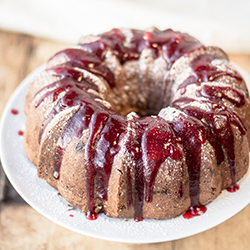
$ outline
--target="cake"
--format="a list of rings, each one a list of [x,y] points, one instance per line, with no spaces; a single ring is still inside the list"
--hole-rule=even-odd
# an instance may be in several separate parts
[[[99,213],[118,218],[133,218],[138,222],[144,218],[159,219],[173,218],[184,213],[192,215],[203,214],[206,209],[205,205],[214,200],[224,188],[231,192],[237,191],[239,187],[237,181],[243,177],[248,169],[249,159],[250,122],[246,114],[249,109],[249,97],[246,83],[240,74],[230,62],[225,52],[218,47],[206,46],[192,36],[169,29],[162,31],[152,28],[146,31],[131,29],[114,29],[96,36],[90,35],[82,37],[77,45],[59,52],[48,61],[46,69],[31,81],[25,103],[25,112],[27,120],[24,138],[24,146],[27,158],[37,166],[37,174],[60,193],[69,203],[81,209],[89,220],[96,219]]]

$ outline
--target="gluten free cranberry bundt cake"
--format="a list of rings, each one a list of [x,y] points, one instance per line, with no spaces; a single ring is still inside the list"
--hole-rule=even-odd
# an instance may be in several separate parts
[[[188,211],[194,215],[205,211],[204,205],[216,198],[224,188],[233,191],[238,189],[237,181],[247,172],[249,161],[250,120],[246,116],[250,106],[247,87],[242,77],[230,63],[227,56],[219,47],[207,47],[191,36],[170,30],[161,31],[153,28],[147,31],[131,29],[115,29],[97,36],[90,35],[81,38],[77,45],[59,52],[49,60],[46,70],[39,74],[30,85],[25,104],[25,113],[27,117],[24,144],[26,155],[37,167],[39,177],[44,179],[52,186],[70,203],[78,207],[91,219],[96,219],[98,213],[102,212],[112,217],[125,218],[134,217],[137,222],[145,218],[161,219],[172,218]]]

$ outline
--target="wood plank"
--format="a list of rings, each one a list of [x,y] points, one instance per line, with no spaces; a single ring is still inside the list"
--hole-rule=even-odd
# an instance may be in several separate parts
[[[76,250],[85,249],[113,249],[126,250],[131,249],[152,250],[156,249],[159,250],[172,250],[172,243],[168,242],[153,244],[143,244],[139,245],[105,241],[105,240],[96,239],[73,232],[54,223],[45,218],[28,205],[21,204],[17,205],[9,204],[5,204],[2,209],[0,217],[0,249],[14,250],[19,249],[28,250],[33,249],[56,250],[54,249],[67,250],[72,249]]]
[[[66,44],[50,41],[44,39],[36,38],[26,35],[2,31],[0,29],[0,101],[0,116],[10,96],[14,90],[26,76],[38,67],[46,62],[53,54],[67,46]]]
[[[239,66],[248,73],[250,74],[250,54],[230,54],[229,57],[230,60]]]

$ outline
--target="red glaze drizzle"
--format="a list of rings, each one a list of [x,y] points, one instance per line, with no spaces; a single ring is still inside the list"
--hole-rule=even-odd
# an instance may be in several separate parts
[[[117,58],[120,62],[122,64],[127,61],[130,60],[138,59],[140,56],[141,51],[146,47],[145,42],[143,39],[143,36],[144,32],[139,30],[131,30],[133,36],[130,42],[130,48],[123,44],[125,44],[125,36],[120,29],[114,29],[110,31],[102,34],[101,35],[101,41],[108,47],[113,51],[115,52]]]
[[[216,59],[221,59],[226,60],[226,58],[224,58],[214,55],[204,54],[206,55],[201,55],[199,56],[191,63],[192,73],[178,88],[179,89],[185,88],[187,86],[191,84],[195,84],[199,85],[202,82],[210,82],[214,81],[218,78],[224,76],[229,76],[234,78],[238,81],[243,81],[243,80],[241,76],[238,72],[230,70],[230,72],[224,71],[220,69],[214,65],[212,65],[212,61]]]
[[[140,54],[144,48],[152,48],[156,58],[162,53],[163,58],[168,62],[168,69],[179,58],[183,55],[203,46],[199,41],[192,37],[187,34],[176,32],[170,29],[163,31],[155,30],[152,32],[145,32],[138,30],[131,30],[133,36],[130,42],[130,47],[124,46],[125,41],[125,37],[123,33],[118,29],[114,29],[109,32],[102,34],[101,37],[102,41],[111,49],[116,52],[118,60],[122,63],[129,60],[138,59],[140,56]]]
[[[20,112],[16,109],[11,109],[11,113],[14,115],[18,115],[19,113]]]
[[[57,53],[54,57],[61,56],[63,56],[67,58],[67,62],[64,64],[69,66],[76,67],[86,70],[98,76],[102,77],[109,83],[110,87],[114,87],[115,85],[114,77],[112,73],[103,63],[102,58],[101,58],[96,55],[91,53],[91,52],[80,49],[76,49],[70,48]]]
[[[200,187],[199,189],[200,181],[200,176],[201,158],[201,154],[202,144],[204,144],[206,140],[207,133],[206,128],[201,122],[194,118],[186,115],[181,114],[175,118],[172,123],[173,128],[175,132],[181,139],[183,145],[183,149],[186,157],[186,162],[188,169],[190,185],[190,191],[191,205],[192,207],[200,205],[199,200]]]
[[[168,62],[168,69],[170,69],[174,62],[179,58],[184,55],[189,53],[194,50],[204,46],[204,45],[199,42],[199,41],[185,33],[176,32],[170,29],[168,29],[164,31],[155,30],[154,32],[145,32],[144,37],[148,46],[159,51],[159,49],[162,50],[162,55],[164,59]]]
[[[100,35],[100,39],[94,42],[86,44],[79,44],[79,48],[66,49],[56,54],[51,60],[61,55],[65,57],[67,62],[46,70],[49,74],[59,77],[59,80],[41,89],[36,96],[40,96],[34,106],[38,108],[45,100],[53,101],[54,106],[40,130],[39,139],[40,144],[45,130],[48,125],[60,112],[69,108],[77,107],[75,112],[65,125],[58,139],[54,159],[55,179],[59,179],[62,159],[68,144],[74,140],[81,139],[83,131],[89,128],[89,135],[85,147],[86,170],[87,200],[88,207],[87,218],[93,220],[97,218],[94,196],[96,191],[99,199],[104,201],[108,199],[108,183],[114,158],[120,149],[119,141],[126,137],[125,147],[135,164],[134,169],[135,176],[134,193],[132,193],[131,175],[133,166],[129,166],[126,171],[127,185],[127,204],[128,210],[133,204],[135,212],[134,217],[135,221],[141,221],[143,217],[143,202],[153,202],[153,188],[158,169],[168,156],[183,163],[183,156],[179,148],[183,148],[190,180],[190,188],[191,208],[184,214],[184,218],[190,218],[204,213],[207,209],[199,203],[199,198],[200,191],[199,187],[202,145],[208,140],[214,148],[218,166],[224,161],[223,147],[227,153],[230,166],[232,184],[228,191],[236,191],[238,187],[236,183],[236,172],[234,148],[234,140],[231,123],[238,127],[243,136],[247,132],[239,116],[224,106],[221,100],[222,98],[227,100],[237,107],[243,106],[245,102],[245,96],[243,92],[229,87],[220,87],[205,85],[197,92],[197,98],[206,97],[207,101],[182,98],[172,103],[174,107],[184,112],[174,118],[172,122],[167,121],[160,117],[147,117],[127,119],[127,117],[105,107],[99,103],[95,102],[95,95],[89,93],[87,89],[92,89],[98,92],[97,86],[89,79],[85,77],[79,69],[83,69],[102,77],[109,83],[110,87],[115,87],[114,74],[104,65],[105,55],[108,50],[112,50],[121,64],[129,60],[137,60],[144,48],[151,48],[155,57],[162,56],[167,61],[168,69],[179,58],[203,46],[200,42],[186,34],[175,32],[171,30],[147,32],[131,29],[132,35],[129,48],[126,44],[126,38],[120,29],[115,29]],[[190,84],[213,80],[223,75],[229,75],[242,82],[241,76],[236,72],[232,75],[218,70],[210,63],[216,57],[208,55],[196,58],[192,63],[193,73],[179,88],[185,88]],[[206,105],[210,108],[206,111],[190,104],[195,102]],[[183,197],[183,186],[181,182],[179,193],[179,197]],[[181,168],[181,176],[184,170]]]
[[[153,198],[153,186],[155,178],[159,168],[164,161],[167,157],[171,156],[172,159],[177,161],[182,159],[182,155],[177,145],[177,139],[174,132],[171,128],[171,125],[162,118],[158,117],[145,122],[149,124],[148,125],[146,130],[142,136],[142,153],[145,159],[146,159],[144,164],[145,170],[144,174],[145,178],[146,189],[145,194],[146,192],[145,200],[148,202],[152,202]]]
[[[135,210],[135,220],[140,221],[143,219],[142,214],[143,201],[152,202],[153,198],[153,185],[159,168],[166,158],[170,156],[173,160],[182,160],[182,155],[177,145],[177,139],[173,130],[170,124],[162,118],[144,117],[146,118],[134,119],[135,126],[134,128],[136,132],[135,138],[129,141],[129,146],[127,143],[126,147],[135,162],[135,198],[134,196],[135,202],[134,206]],[[179,192],[182,197],[182,184]],[[145,188],[145,194],[143,193]]]
[[[204,205],[200,205],[198,206],[190,207],[190,209],[183,214],[183,217],[186,219],[190,219],[196,216],[199,216],[205,213],[207,209]]]
[[[79,82],[71,78],[63,77],[62,79],[47,86],[41,89],[37,94],[37,95],[45,91],[46,91],[35,104],[35,107],[39,107],[42,102],[47,98],[51,98],[53,102],[56,102],[58,98],[60,93],[66,93],[63,97],[59,99],[57,103],[45,121],[40,131],[39,136],[39,143],[40,145],[41,138],[44,131],[47,126],[53,119],[57,114],[69,107],[72,107],[81,104],[81,97],[88,95],[84,90],[88,90],[89,88],[93,89],[97,91],[98,90],[95,85],[91,84],[83,79]],[[68,71],[63,71],[67,74],[68,74]],[[53,69],[53,75],[54,73],[54,67]]]
[[[202,90],[197,90],[196,94],[200,97],[204,97],[217,101],[221,103],[222,99],[225,99],[230,102],[235,106],[237,107],[241,107],[244,106],[245,102],[245,96],[244,92],[238,89],[233,88],[228,86],[213,86],[205,85],[200,89]]]
[[[232,182],[231,187],[232,191],[237,185],[236,166],[235,158],[234,139],[234,134],[232,129],[231,124],[234,124],[239,130],[243,137],[246,133],[246,129],[242,121],[238,115],[234,112],[222,104],[220,104],[211,100],[196,100],[189,98],[181,98],[174,102],[172,106],[181,110],[190,116],[194,117],[198,119],[204,123],[211,130],[210,137],[208,137],[208,141],[213,145],[214,138],[222,145],[226,152],[230,168]],[[219,153],[217,148],[215,147],[215,154],[218,158]],[[201,108],[201,104],[206,104],[206,110]],[[193,104],[196,103],[196,105]]]
[[[24,135],[24,131],[20,130],[19,129],[18,134],[19,136],[23,136]]]

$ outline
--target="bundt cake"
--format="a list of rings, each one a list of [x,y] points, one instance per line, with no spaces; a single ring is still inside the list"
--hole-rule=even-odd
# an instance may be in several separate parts
[[[168,29],[163,31],[153,28],[147,31],[132,29],[115,29],[97,36],[91,35],[82,37],[77,45],[59,52],[48,61],[47,68],[31,82],[25,102],[25,112],[27,119],[24,141],[24,146],[27,157],[37,166],[38,175],[59,191],[68,202],[82,210],[89,219],[96,219],[98,213],[102,212],[111,217],[132,218],[139,222],[144,218],[163,219],[172,218],[184,213],[187,217],[204,213],[206,209],[204,205],[216,198],[224,188],[232,192],[239,188],[237,182],[247,172],[249,161],[250,122],[246,114],[250,107],[248,92],[245,81],[229,61],[227,55],[218,47],[207,47],[190,35]]]

